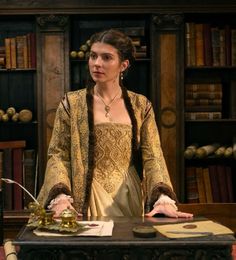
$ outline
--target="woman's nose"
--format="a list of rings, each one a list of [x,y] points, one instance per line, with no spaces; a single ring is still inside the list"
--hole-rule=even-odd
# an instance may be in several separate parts
[[[94,63],[96,66],[100,66],[101,64],[101,58],[99,57],[97,57]]]

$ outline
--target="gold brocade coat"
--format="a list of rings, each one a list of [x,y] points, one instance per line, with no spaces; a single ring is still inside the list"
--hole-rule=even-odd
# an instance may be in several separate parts
[[[69,91],[58,107],[56,114],[52,136],[49,146],[48,153],[48,159],[44,182],[38,197],[40,204],[46,206],[57,194],[64,193],[70,195],[74,198],[74,207],[80,212],[87,214],[83,210],[86,198],[89,162],[89,136],[88,113],[86,98],[86,89],[71,92]],[[142,153],[142,157],[144,172],[144,177],[142,185],[145,196],[144,200],[146,205],[148,211],[161,194],[166,194],[176,201],[176,197],[173,191],[166,165],[161,148],[159,135],[152,106],[149,100],[142,95],[128,91],[137,121],[138,137],[139,143]]]

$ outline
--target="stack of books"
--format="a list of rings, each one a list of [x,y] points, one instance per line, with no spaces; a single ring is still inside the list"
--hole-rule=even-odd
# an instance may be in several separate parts
[[[204,84],[185,84],[185,119],[189,120],[204,119],[222,119],[222,84],[218,83],[209,83]]]

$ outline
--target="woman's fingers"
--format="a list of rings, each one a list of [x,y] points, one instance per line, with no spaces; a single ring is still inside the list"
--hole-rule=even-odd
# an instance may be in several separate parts
[[[156,214],[163,214],[168,217],[177,218],[189,218],[193,217],[193,214],[189,213],[181,212],[182,211],[177,211],[175,208],[168,204],[164,205],[159,205],[154,208],[149,212],[145,214],[145,216],[150,217],[154,216]]]

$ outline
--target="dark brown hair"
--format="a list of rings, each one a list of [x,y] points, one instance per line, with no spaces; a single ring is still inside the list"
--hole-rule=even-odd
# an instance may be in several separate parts
[[[119,57],[121,62],[128,59],[131,65],[135,59],[135,48],[132,43],[132,40],[122,32],[114,29],[110,29],[108,30],[93,34],[90,40],[91,46],[95,43],[99,42],[108,44],[114,47],[118,52]],[[87,90],[87,97],[86,95],[88,111],[89,135],[89,150],[88,169],[86,190],[86,194],[84,206],[83,213],[86,213],[88,206],[90,197],[91,187],[93,177],[94,165],[94,144],[95,140],[94,133],[93,107],[93,88],[95,84],[91,79],[88,83]],[[123,84],[122,80],[120,78],[120,83],[122,90],[122,94],[126,108],[129,114],[131,120],[132,126],[132,157],[134,161],[137,159],[138,149],[137,126],[137,122],[132,104],[126,88]]]

